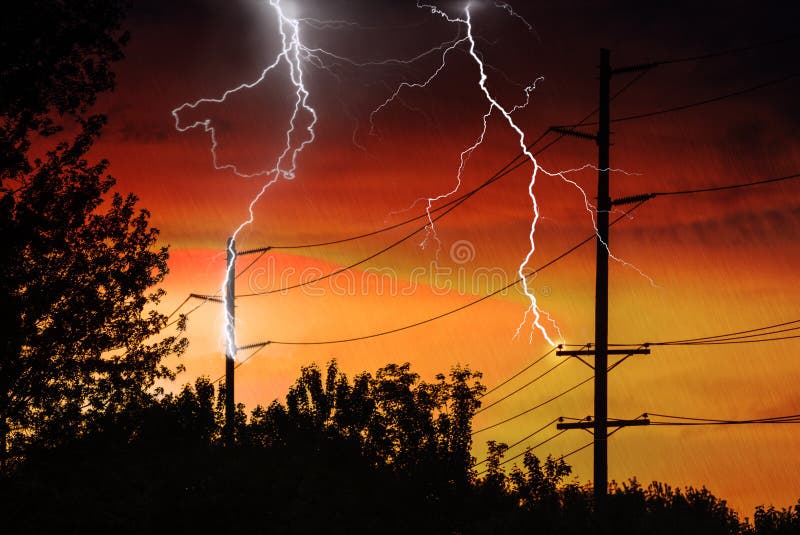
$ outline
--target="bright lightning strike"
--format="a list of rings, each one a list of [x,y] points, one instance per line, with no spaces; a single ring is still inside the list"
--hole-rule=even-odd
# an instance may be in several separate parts
[[[268,0],[276,13],[281,45],[281,49],[271,64],[264,69],[258,79],[252,82],[242,84],[225,92],[218,98],[203,98],[191,103],[185,103],[172,111],[176,129],[181,132],[200,127],[209,134],[211,141],[211,152],[214,168],[218,170],[228,170],[243,178],[265,177],[265,182],[248,206],[248,218],[237,227],[232,234],[230,262],[226,265],[225,276],[222,287],[222,295],[226,310],[229,302],[234,296],[228,295],[227,286],[235,271],[235,255],[232,248],[239,233],[254,221],[254,207],[269,188],[281,178],[295,179],[298,155],[306,146],[314,141],[315,137],[314,127],[317,121],[317,114],[308,101],[309,93],[304,83],[303,59],[306,48],[302,45],[300,37],[299,20],[288,17],[284,12],[278,0]],[[240,91],[253,88],[263,82],[269,73],[276,69],[284,61],[289,69],[290,80],[295,93],[294,107],[285,133],[285,146],[270,168],[260,170],[253,173],[244,173],[233,164],[220,164],[217,155],[218,142],[215,129],[210,118],[201,120],[182,127],[179,114],[186,109],[194,110],[201,104],[214,103],[219,104],[225,102],[229,96]],[[232,356],[236,354],[233,319],[226,311],[224,329],[225,343],[227,354]],[[297,133],[299,117],[303,112],[310,116],[307,125],[302,129],[306,132],[304,137]]]
[[[239,233],[254,221],[254,208],[269,188],[281,178],[295,179],[298,156],[306,146],[314,141],[317,112],[309,103],[309,92],[304,83],[304,64],[325,70],[340,80],[333,67],[339,64],[348,64],[353,67],[377,67],[397,65],[410,65],[437,51],[447,50],[464,40],[458,38],[448,41],[408,59],[389,59],[381,61],[357,62],[320,48],[308,48],[302,42],[300,32],[301,22],[317,29],[339,29],[361,27],[357,24],[346,21],[325,21],[309,18],[297,19],[289,17],[282,8],[280,0],[269,0],[269,4],[276,12],[281,48],[272,63],[262,70],[259,77],[253,81],[244,83],[226,91],[218,98],[201,98],[193,102],[187,102],[172,110],[176,130],[180,132],[201,128],[209,135],[211,143],[210,151],[213,165],[216,170],[225,170],[243,178],[263,177],[265,181],[258,192],[248,205],[248,217],[233,231],[230,251],[231,261],[227,264],[221,291],[226,310],[229,301],[235,297],[227,294],[228,281],[235,276],[235,253],[232,248]],[[264,82],[268,75],[278,68],[283,62],[287,65],[295,95],[294,107],[286,129],[284,148],[270,167],[251,172],[244,172],[232,163],[221,163],[218,154],[219,145],[216,130],[210,117],[184,125],[179,114],[188,110],[194,111],[203,104],[222,104],[232,95],[255,87]],[[226,313],[223,332],[228,356],[236,353],[233,318]],[[302,113],[308,114],[309,118],[304,128],[297,126]],[[302,129],[306,133],[302,138]]]
[[[468,52],[478,68],[479,74],[478,86],[488,102],[489,109],[483,116],[483,130],[475,143],[462,152],[456,188],[450,193],[429,200],[429,208],[434,200],[438,200],[452,194],[460,186],[462,173],[465,160],[483,141],[487,127],[488,118],[494,110],[500,113],[508,125],[518,136],[520,148],[525,156],[533,165],[533,169],[528,187],[528,191],[532,204],[534,214],[529,235],[530,249],[520,266],[518,272],[523,281],[523,290],[530,302],[515,336],[519,334],[522,327],[528,322],[528,317],[532,318],[532,328],[538,329],[548,343],[555,344],[549,335],[547,330],[541,322],[541,314],[534,294],[529,285],[524,269],[535,252],[535,246],[534,235],[539,216],[539,210],[537,201],[533,191],[539,168],[538,162],[528,148],[523,130],[518,126],[512,117],[512,113],[520,108],[517,106],[508,111],[492,94],[487,87],[487,79],[486,68],[482,59],[476,49],[475,39],[473,33],[471,13],[469,3],[464,8],[464,18],[452,17],[437,7],[429,4],[423,4],[418,1],[417,6],[421,8],[429,9],[431,13],[441,16],[449,22],[463,25],[466,31],[466,35],[460,42],[466,39],[468,46]],[[496,5],[508,10],[512,9],[506,4],[501,2]],[[529,99],[531,89],[526,89],[526,106]],[[442,69],[440,67],[434,74],[427,83]],[[547,319],[552,322],[548,314]]]
[[[523,131],[516,125],[511,116],[516,111],[526,108],[530,101],[531,93],[542,78],[537,78],[533,84],[524,88],[525,101],[506,110],[491,94],[486,85],[487,77],[485,69],[492,67],[485,63],[477,50],[472,27],[471,13],[469,3],[464,8],[464,18],[452,17],[437,7],[417,1],[417,7],[424,8],[452,23],[457,23],[466,27],[466,36],[450,43],[443,51],[438,67],[423,81],[402,83],[395,90],[370,116],[371,132],[375,129],[373,119],[377,113],[398,98],[403,89],[423,88],[432,82],[445,68],[447,55],[458,48],[464,42],[468,43],[468,52],[480,70],[479,86],[489,104],[488,110],[484,113],[482,119],[483,127],[475,142],[461,152],[455,186],[446,193],[416,200],[409,209],[421,202],[425,202],[428,222],[425,236],[420,245],[424,248],[432,239],[437,245],[435,253],[437,258],[441,247],[441,242],[436,233],[431,212],[432,206],[438,201],[451,197],[460,189],[465,164],[474,151],[483,143],[488,127],[488,119],[495,110],[501,113],[508,124],[517,134],[524,155],[530,160],[534,167],[528,189],[528,193],[533,207],[534,215],[529,235],[530,249],[519,267],[518,272],[523,281],[524,291],[530,302],[521,322],[516,331],[514,337],[518,337],[523,327],[532,319],[529,339],[531,342],[535,329],[539,330],[548,342],[553,343],[540,320],[543,315],[558,334],[559,338],[563,339],[560,329],[550,314],[538,307],[536,299],[530,287],[531,274],[525,275],[525,269],[535,252],[534,234],[539,217],[538,204],[533,190],[539,170],[548,176],[561,178],[565,182],[572,185],[580,192],[596,233],[595,208],[589,201],[585,190],[574,180],[569,179],[566,175],[589,168],[597,170],[595,166],[587,165],[580,168],[556,172],[549,172],[540,166],[533,155],[527,148]],[[514,11],[508,3],[496,0],[494,5],[505,10],[512,16],[521,20],[529,30],[534,29],[530,23]],[[640,269],[616,256],[609,249],[610,258],[634,270],[650,282],[651,286],[656,286],[653,280]],[[610,171],[632,174],[621,170],[614,169]],[[603,244],[608,251],[607,244]]]

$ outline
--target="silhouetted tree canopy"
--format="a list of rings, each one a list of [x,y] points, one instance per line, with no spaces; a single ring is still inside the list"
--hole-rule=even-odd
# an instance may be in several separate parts
[[[118,0],[27,0],[19,2],[5,2],[0,24],[0,107],[0,177],[7,188],[7,181],[18,181],[35,166],[28,158],[33,135],[52,136],[74,120],[80,120],[94,103],[98,93],[112,89],[115,81],[110,63],[123,57],[122,48],[129,36],[119,30],[124,16],[125,2]]]
[[[182,350],[185,342],[172,336],[152,342],[167,320],[154,309],[164,293],[156,288],[167,272],[167,249],[156,245],[158,231],[149,226],[149,212],[136,208],[136,197],[112,192],[115,180],[106,173],[108,162],[89,163],[87,156],[106,119],[89,113],[98,92],[113,88],[112,62],[121,58],[126,35],[118,30],[123,14],[121,1],[53,1],[34,0],[5,4],[0,22],[0,151],[0,241],[4,246],[0,264],[0,319],[4,333],[0,350],[0,462],[24,450],[29,444],[54,445],[83,431],[89,419],[99,413],[113,413],[134,399],[145,397],[157,379],[173,376],[160,362],[165,355]]]
[[[469,422],[480,392],[479,375],[459,366],[430,383],[421,380],[407,365],[389,365],[372,374],[362,373],[349,380],[332,361],[324,370],[314,365],[304,367],[284,402],[254,409],[248,419],[242,405],[237,406],[237,446],[222,446],[224,392],[202,377],[178,392],[134,401],[77,441],[54,450],[36,452],[16,472],[0,481],[0,502],[7,507],[2,526],[20,532],[92,532],[135,533],[166,531],[206,533],[305,534],[329,533],[356,534],[466,534],[531,533],[574,535],[596,533],[592,508],[592,487],[570,479],[571,467],[562,459],[549,456],[543,460],[528,450],[519,465],[503,469],[504,444],[490,443],[489,470],[480,478],[470,464],[450,463],[468,453]],[[751,523],[744,523],[728,505],[705,488],[674,488],[656,481],[646,486],[633,479],[620,484],[612,482],[609,491],[609,534],[787,535],[799,533],[800,504],[784,509],[757,507]],[[466,427],[449,425],[463,408]]]
[[[252,414],[246,440],[253,444],[266,445],[293,435],[332,435],[354,442],[367,459],[406,473],[435,472],[451,484],[465,485],[473,460],[471,454],[471,420],[479,405],[478,398],[485,389],[479,382],[481,375],[461,366],[454,367],[447,377],[440,374],[433,383],[421,381],[418,374],[411,372],[409,364],[391,364],[378,370],[374,377],[367,373],[360,374],[351,381],[337,370],[336,361],[331,361],[324,373],[315,365],[302,368],[300,377],[290,389],[284,406],[276,401],[267,408],[257,407]]]

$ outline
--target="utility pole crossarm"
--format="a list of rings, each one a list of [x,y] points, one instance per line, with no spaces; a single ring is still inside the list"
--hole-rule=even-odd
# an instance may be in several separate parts
[[[642,349],[608,349],[606,352],[607,355],[649,355],[652,351],[648,348],[644,348]],[[571,356],[575,357],[582,356],[595,356],[596,354],[595,350],[558,350],[555,356]]]

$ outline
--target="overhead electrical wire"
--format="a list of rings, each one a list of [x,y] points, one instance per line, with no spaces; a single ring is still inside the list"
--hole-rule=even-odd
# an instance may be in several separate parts
[[[652,345],[677,346],[681,345],[686,346],[713,345],[724,345],[739,344],[758,343],[796,339],[800,338],[800,335],[794,335],[790,336],[786,336],[760,339],[752,338],[754,339],[732,340],[724,340],[701,342],[685,343],[679,344],[675,343],[671,344],[649,344]]]
[[[782,77],[774,79],[728,93],[701,100],[657,110],[628,115],[609,119],[611,123],[625,122],[635,120],[643,119],[693,108],[717,102],[783,83],[799,77],[800,73],[792,73]],[[565,127],[572,128],[583,126],[592,126],[600,124],[596,121],[581,124],[567,125]]]
[[[668,426],[689,426],[712,425],[740,425],[763,424],[785,424],[800,423],[800,414],[793,414],[780,416],[760,418],[742,419],[730,419],[704,418],[683,416],[654,413],[644,413],[651,418],[651,425]],[[653,420],[652,417],[668,419],[670,421],[661,421]]]
[[[670,196],[692,194],[730,190],[772,183],[793,180],[800,178],[800,173],[791,174],[779,177],[765,179],[728,185],[715,186],[693,189],[667,191],[663,192],[655,192],[649,195],[656,196]]]
[[[234,370],[238,369],[238,368],[244,364],[252,358],[259,352],[267,346],[265,345],[261,346],[257,346],[249,355],[243,359],[238,360],[236,365],[234,366]],[[226,377],[224,374],[219,377],[210,383],[214,384],[219,382]]]
[[[594,441],[590,441],[582,446],[571,451],[559,457],[560,459],[564,459],[581,451],[593,445]]]
[[[531,363],[527,365],[522,369],[500,383],[489,389],[484,392],[481,397],[482,398],[491,394],[522,374],[526,371],[534,366],[543,360],[557,350],[557,346],[551,347],[551,349]]]
[[[685,342],[691,342],[711,339],[720,338],[724,338],[758,332],[777,328],[795,324],[800,324],[800,319],[793,320],[751,329],[736,331],[728,333],[694,338],[676,340],[669,342],[659,342],[663,344]]]
[[[502,397],[482,407],[475,412],[475,414],[479,414],[490,408],[515,395],[549,374],[561,366],[568,362],[568,359],[563,359],[558,362],[528,382]]]
[[[742,341],[769,341],[773,340],[772,338],[762,339],[760,337],[800,330],[800,319],[768,325],[761,327],[714,335],[693,338],[651,342],[646,342],[642,345],[651,346],[671,346],[704,345],[719,343]],[[613,347],[624,346],[629,346],[635,344],[620,344],[614,343],[608,345]],[[781,337],[776,339],[793,338],[791,337]]]
[[[716,58],[728,55],[736,54],[760,48],[784,43],[800,39],[800,34],[795,34],[756,43],[739,47],[725,49],[714,52],[691,56],[660,60],[647,64],[649,66],[663,66],[682,63],[699,61]]]
[[[402,222],[370,232],[347,238],[312,244],[267,247],[258,258],[251,263],[245,270],[254,264],[268,249],[289,249],[307,247],[316,247],[341,243],[379,234],[425,217],[432,213],[452,207],[436,218],[441,217],[460,204],[476,192],[528,162],[527,158],[514,164],[524,153],[519,153],[497,173],[478,187],[424,214],[419,215]],[[478,303],[522,281],[522,277],[509,285],[468,304],[426,320],[398,328],[370,335],[345,339],[316,342],[294,342],[272,341],[255,345],[259,350],[266,345],[271,343],[287,345],[314,345],[346,342],[371,338],[397,332],[428,323],[435,320],[440,319],[463,309]],[[786,77],[756,86],[703,101],[664,110],[620,118],[616,120],[629,120],[645,117],[709,103],[784,81],[797,76],[793,74]],[[649,66],[665,65],[678,62],[699,60],[739,52],[750,49],[786,41],[797,37],[796,36],[757,44],[703,55],[671,60],[662,60]],[[657,192],[651,196],[675,195],[738,188],[800,177],[800,175],[791,175],[789,176],[743,184],[699,189],[668,192]],[[612,96],[612,100],[618,96],[643,77],[649,70],[643,70],[639,75],[630,81]],[[557,260],[565,256],[592,239],[593,235],[559,257],[530,273],[526,277],[547,267]],[[571,126],[586,126],[598,123],[585,123],[589,118],[597,112],[596,108],[579,122]],[[537,151],[536,156],[563,138],[565,134],[561,134],[556,139]],[[551,131],[547,129],[535,141],[527,147],[530,148],[539,143]],[[620,219],[640,206],[647,199],[645,198],[611,224],[615,223]],[[187,316],[205,304],[210,299],[206,299],[196,307],[183,316]],[[192,296],[190,295],[169,317],[173,316]],[[417,232],[413,232],[404,239],[407,239]],[[178,322],[173,320],[168,326]],[[317,281],[309,281],[304,284],[309,284]],[[506,384],[512,377],[501,384]],[[371,259],[379,253],[365,260]],[[767,339],[762,341],[770,341],[773,339]]]
[[[269,344],[284,345],[322,345],[344,343],[369,339],[396,333],[430,323],[448,316],[475,305],[492,297],[522,282],[523,278],[519,277],[514,281],[494,291],[464,305],[429,318],[399,327],[366,335],[347,338],[317,341],[285,341],[271,340],[262,343],[265,345]],[[591,241],[597,237],[594,233],[566,251],[542,265],[526,274],[526,278],[551,266]],[[609,223],[609,227],[619,222],[641,206],[646,201],[641,201]]]
[[[493,424],[488,425],[472,432],[471,435],[473,436],[494,428],[514,420],[546,405],[562,397],[594,379],[593,375],[555,395],[519,413]]]

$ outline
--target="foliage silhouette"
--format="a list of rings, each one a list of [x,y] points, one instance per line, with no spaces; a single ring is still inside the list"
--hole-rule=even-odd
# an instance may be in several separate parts
[[[149,212],[136,209],[136,197],[111,192],[115,180],[106,173],[107,161],[91,164],[86,158],[106,119],[89,113],[98,92],[113,88],[112,62],[121,58],[127,35],[118,31],[124,8],[119,1],[11,2],[0,19],[0,55],[6,59],[0,67],[0,238],[4,246],[0,262],[0,321],[5,329],[0,353],[0,466],[5,467],[9,460],[35,446],[53,446],[88,430],[91,421],[103,414],[108,418],[135,399],[145,399],[156,380],[175,376],[161,362],[165,355],[182,352],[186,342],[173,336],[154,342],[148,341],[164,327],[166,318],[154,310],[164,293],[156,288],[167,272],[167,249],[155,247],[158,231],[149,226]]]
[[[562,458],[540,459],[528,450],[520,466],[501,468],[505,444],[490,443],[489,470],[480,480],[462,458],[469,455],[470,420],[482,388],[478,374],[459,366],[428,384],[406,365],[389,365],[372,374],[363,373],[350,380],[332,362],[323,370],[314,365],[303,367],[285,402],[255,408],[247,418],[243,406],[237,406],[237,446],[222,447],[224,388],[218,389],[204,377],[177,393],[132,400],[111,419],[100,419],[90,432],[57,449],[34,451],[20,468],[0,481],[0,500],[6,507],[4,528],[34,532],[111,531],[124,534],[169,529],[202,533],[244,531],[251,533],[448,533],[481,534],[537,532],[568,535],[594,533],[591,487],[570,479],[571,469]],[[752,523],[740,522],[735,512],[705,488],[676,489],[657,482],[644,486],[635,479],[619,484],[611,482],[608,504],[612,531],[636,534],[684,534],[781,535],[798,532],[800,505],[780,510],[758,507]]]

